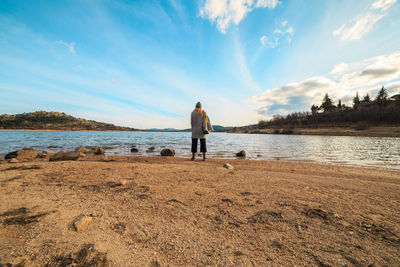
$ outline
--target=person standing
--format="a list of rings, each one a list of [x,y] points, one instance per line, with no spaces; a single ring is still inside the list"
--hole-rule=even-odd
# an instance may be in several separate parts
[[[191,114],[191,118],[192,140],[192,149],[191,147],[192,156],[191,160],[195,160],[195,154],[197,153],[197,149],[198,139],[200,139],[200,150],[203,154],[203,161],[207,160],[206,159],[206,154],[207,150],[206,145],[206,136],[209,132],[213,130],[212,126],[210,122],[209,118],[206,113],[202,108],[201,102],[198,102],[195,107]]]

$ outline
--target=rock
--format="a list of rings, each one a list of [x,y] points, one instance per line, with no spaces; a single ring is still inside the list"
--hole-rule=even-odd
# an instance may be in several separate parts
[[[243,150],[239,151],[241,152],[236,153],[236,157],[246,157],[246,152]]]
[[[51,156],[49,160],[52,161],[72,160],[78,160],[80,156],[81,153],[77,151],[72,151],[68,152],[62,151]]]
[[[79,153],[80,157],[85,157],[87,155],[85,153],[81,152]]]
[[[99,155],[100,155],[105,153],[104,149],[100,147],[101,148],[97,148],[95,152],[94,153],[94,154]]]
[[[35,159],[38,155],[39,153],[40,152],[32,148],[24,148],[24,149],[16,151],[9,153],[5,156],[5,159],[17,158],[19,160],[30,160]]]
[[[91,221],[92,219],[93,218],[88,216],[84,216],[82,217],[73,223],[74,227],[77,232],[79,232],[85,229]]]
[[[20,161],[16,158],[12,158],[7,161],[10,163],[19,163]]]
[[[127,181],[125,180],[121,180],[120,184],[123,186],[126,185]]]
[[[39,158],[44,158],[49,157],[57,153],[55,152],[46,150],[44,151],[43,151],[40,153],[38,155]]]
[[[175,154],[175,150],[166,148],[167,149],[164,149],[160,152],[161,156],[174,156]]]
[[[4,161],[6,159],[4,157],[0,156],[0,161]]]
[[[81,152],[82,153],[86,153],[86,149],[82,146],[80,146],[76,148],[75,151]]]
[[[155,147],[153,146],[149,148],[146,150],[146,153],[151,153],[155,151]]]
[[[137,148],[133,147],[131,149],[132,154],[133,153],[138,153],[139,151]]]
[[[108,156],[104,154],[102,157],[102,161],[108,161],[107,157]]]
[[[227,163],[225,163],[223,167],[230,170],[233,170],[234,168],[231,164]]]

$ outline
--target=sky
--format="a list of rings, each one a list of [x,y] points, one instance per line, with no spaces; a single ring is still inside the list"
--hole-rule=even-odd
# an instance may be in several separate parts
[[[64,112],[73,116],[137,128],[175,128],[182,129],[190,127],[190,114],[197,102],[201,102],[212,123],[227,126],[241,126],[272,118],[274,114],[285,115],[292,112],[309,111],[312,104],[319,105],[327,92],[337,104],[339,99],[349,106],[357,91],[361,97],[368,93],[374,98],[383,84],[390,95],[400,92],[400,4],[395,0],[140,0],[73,0],[43,1],[1,0],[0,5],[0,114],[15,114],[40,110]]]

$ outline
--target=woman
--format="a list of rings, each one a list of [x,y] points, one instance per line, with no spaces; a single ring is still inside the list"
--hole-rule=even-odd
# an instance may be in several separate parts
[[[198,139],[200,139],[200,150],[203,154],[203,161],[207,160],[206,159],[206,151],[207,153],[206,144],[206,135],[213,129],[209,119],[205,111],[203,110],[200,102],[198,102],[195,107],[195,108],[191,114],[192,141],[192,149],[191,147],[192,156],[191,160],[195,160],[195,154],[197,153],[197,149]]]

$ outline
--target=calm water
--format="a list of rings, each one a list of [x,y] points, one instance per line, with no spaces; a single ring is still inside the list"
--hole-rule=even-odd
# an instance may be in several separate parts
[[[400,138],[364,137],[330,136],[282,135],[234,134],[221,133],[211,133],[207,139],[208,152],[209,157],[220,158],[235,158],[235,153],[243,149],[247,152],[249,159],[276,159],[302,161],[310,161],[322,163],[327,163],[396,169],[400,169]],[[125,132],[102,132],[26,131],[0,131],[0,155],[26,147],[32,147],[39,150],[72,150],[79,146],[101,146],[112,147],[105,152],[110,155],[131,155],[130,148],[134,145],[141,151],[134,155],[158,156],[161,149],[166,147],[175,149],[177,157],[187,157],[191,155],[190,149],[191,141],[190,133]],[[151,145],[157,149],[153,154],[145,152]]]

